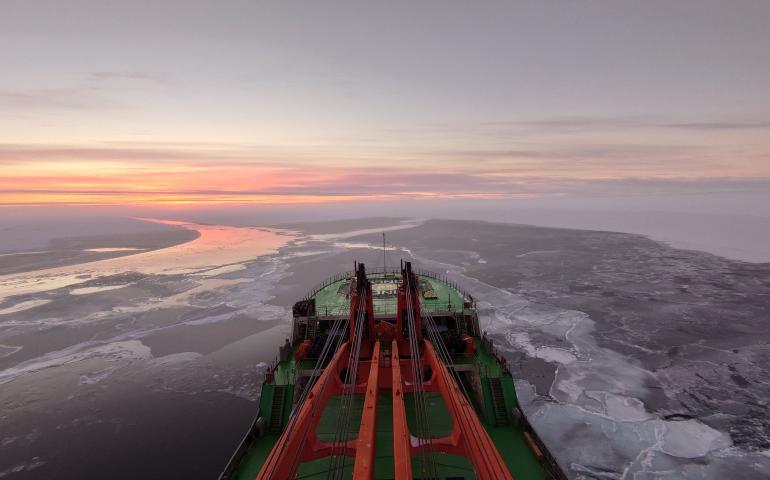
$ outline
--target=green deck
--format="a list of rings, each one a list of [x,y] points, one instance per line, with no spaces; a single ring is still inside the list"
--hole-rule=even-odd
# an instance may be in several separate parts
[[[432,290],[437,298],[427,298],[423,295],[420,299],[421,308],[431,312],[459,312],[463,311],[464,299],[462,294],[445,282],[431,277],[420,275],[421,290]],[[328,285],[318,291],[314,296],[316,304],[316,311],[318,315],[338,315],[347,314],[349,307],[349,300],[347,296],[350,279],[342,279]],[[376,315],[396,314],[396,296],[375,296],[373,302]],[[400,282],[400,277],[395,277],[391,274],[371,274],[368,278],[374,284],[391,282],[389,281]]]
[[[510,418],[517,401],[512,378],[498,362],[494,354],[485,350],[480,339],[476,338],[477,353],[472,357],[457,356],[453,362],[466,371],[470,365],[478,377],[472,383],[480,387],[481,399],[474,399],[475,408],[480,419],[514,477],[518,480],[540,480],[545,478],[544,469],[528,445],[521,429],[514,426]],[[273,382],[263,384],[259,407],[260,415],[265,418],[266,434],[252,441],[232,478],[251,480],[255,478],[289,419],[293,401],[294,384],[300,372],[314,369],[314,360],[295,361],[292,354],[289,360],[281,362],[273,369]],[[392,398],[390,392],[380,392],[377,400],[375,466],[375,478],[385,480],[394,479]],[[432,276],[420,275],[421,307],[423,311],[439,312],[438,317],[455,317],[454,313],[462,313],[467,299],[451,285]],[[333,442],[337,426],[347,419],[349,427],[345,438],[356,438],[358,431],[364,399],[363,395],[355,395],[349,409],[342,408],[342,397],[332,397],[323,412],[315,433],[321,440]],[[437,466],[439,479],[476,479],[474,472],[467,458],[440,453],[434,453],[411,459],[415,479],[431,477],[424,467],[429,462]],[[317,316],[348,315],[350,278],[342,278],[326,285],[313,293]],[[368,275],[373,287],[375,316],[395,315],[397,307],[395,291],[401,280],[401,276],[381,273]],[[429,437],[437,438],[449,435],[453,426],[451,416],[440,394],[428,392],[426,395]],[[325,458],[299,465],[296,478],[307,479],[324,479],[328,477],[330,458]],[[415,433],[417,422],[413,395],[407,392],[404,396],[408,426]],[[343,464],[343,478],[352,478],[353,459],[348,457]]]
[[[479,417],[516,480],[539,480],[544,478],[543,468],[525,442],[522,431],[511,425],[496,425],[490,382],[498,381],[504,395],[506,411],[511,411],[517,402],[512,378],[502,370],[494,355],[479,348],[476,355],[466,362],[473,364],[480,375],[484,397],[484,405],[477,405]],[[382,393],[378,395],[377,409],[375,479],[392,479],[394,475],[392,416],[392,399],[390,393]],[[350,415],[348,437],[355,437],[360,420],[363,399],[363,395],[356,395],[351,410],[343,413],[340,409],[339,397],[332,397],[324,412],[315,434],[323,440],[333,440],[335,429],[344,414]],[[254,480],[279,435],[264,435],[253,444],[234,478]],[[438,437],[448,434],[452,428],[452,420],[442,398],[436,393],[426,393],[430,414],[428,419],[431,436]],[[455,478],[476,479],[470,464],[465,458],[434,452],[435,463],[438,467],[440,479]],[[300,465],[297,478],[312,480],[326,478],[330,460],[326,458]],[[293,382],[296,363],[292,360],[278,364],[275,375],[276,383],[282,385]],[[265,384],[263,389],[259,411],[270,414],[273,400],[273,384]],[[408,423],[412,432],[416,423],[412,394],[405,394],[405,403]],[[413,471],[416,478],[423,477],[421,458],[413,459]],[[345,464],[344,478],[351,478],[353,461],[349,458]],[[287,395],[283,421],[287,422],[292,400]]]

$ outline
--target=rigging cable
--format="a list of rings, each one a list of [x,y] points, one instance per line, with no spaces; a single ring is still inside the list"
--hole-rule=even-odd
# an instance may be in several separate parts
[[[419,345],[417,338],[416,319],[414,308],[415,300],[412,295],[413,284],[411,274],[407,278],[406,291],[407,315],[411,355],[413,395],[417,424],[418,433],[417,438],[419,447],[427,444],[427,452],[423,452],[421,465],[423,474],[427,473],[432,478],[437,478],[437,473],[429,424],[427,418],[427,406],[425,397],[423,373]]]
[[[483,433],[479,432],[473,427],[474,423],[471,417],[472,414],[459,406],[454,396],[450,396],[455,409],[463,412],[463,418],[469,423],[460,422],[460,427],[466,437],[472,436],[475,442],[479,442]],[[432,315],[428,314],[429,318],[428,322],[429,326],[428,332],[432,337],[431,343],[438,349],[444,353],[438,354],[448,359],[451,358],[445,344],[439,334]],[[499,457],[492,455],[492,453],[482,449],[481,451],[484,456],[486,461],[490,464],[494,461],[502,470],[507,471],[507,467]],[[455,369],[454,375],[468,402],[470,402],[470,396]],[[450,370],[448,368],[441,370],[446,382],[450,381],[443,370]],[[454,366],[450,359],[450,365]],[[469,430],[471,435],[467,435]]]
[[[343,397],[340,402],[339,412],[343,422],[338,422],[334,438],[333,452],[326,478],[341,478],[345,467],[345,446],[349,432],[351,413],[357,380],[358,368],[360,357],[360,350],[366,316],[366,292],[360,295],[356,319],[354,344],[353,349],[349,354],[346,376],[344,388],[349,391],[343,393]]]
[[[283,431],[288,431],[294,428],[298,420],[298,413],[308,396],[325,363],[331,352],[337,353],[341,345],[344,335],[335,336],[334,333],[338,331],[342,325],[343,333],[350,318],[338,317],[334,322],[330,330],[331,334],[327,338],[321,352],[298,401],[292,410],[289,421]],[[287,443],[283,442],[277,451],[272,451],[265,463],[269,464],[274,457],[283,455]],[[275,466],[268,474],[267,478],[272,480]],[[321,392],[326,387],[323,383]],[[314,405],[313,412],[315,412],[316,405]],[[343,306],[339,308],[340,311],[345,307]],[[304,445],[304,437],[301,446]],[[299,454],[296,460],[299,461]],[[293,465],[298,465],[295,461]]]

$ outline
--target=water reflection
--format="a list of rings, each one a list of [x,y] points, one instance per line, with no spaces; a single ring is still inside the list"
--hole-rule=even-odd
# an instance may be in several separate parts
[[[127,272],[136,272],[144,274],[181,274],[213,271],[217,274],[241,269],[236,265],[266,254],[273,253],[291,237],[285,232],[271,229],[234,227],[215,225],[204,225],[173,221],[151,220],[160,223],[174,225],[199,232],[200,236],[192,241],[174,246],[126,256],[73,265],[0,276],[0,300],[12,296],[46,291],[78,284],[99,277]]]

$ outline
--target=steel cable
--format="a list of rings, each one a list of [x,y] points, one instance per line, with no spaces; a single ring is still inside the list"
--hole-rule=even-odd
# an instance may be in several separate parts
[[[301,437],[302,439],[292,464],[293,466],[292,470],[296,472],[301,462],[301,454],[310,432],[309,432],[311,425],[309,421],[308,424],[303,427]],[[334,349],[334,352],[338,351],[342,344],[345,336],[344,332],[349,324],[349,318],[345,318],[342,322],[341,328],[342,334],[337,337],[336,345]],[[319,408],[320,408],[320,402],[316,402],[313,406],[310,416],[311,418],[315,418]],[[318,396],[322,397],[328,383],[329,376],[327,376],[321,386]]]
[[[412,279],[410,274],[407,278],[405,297],[408,307],[407,312],[411,354],[413,394],[417,424],[418,433],[417,437],[419,446],[428,445],[428,452],[424,452],[421,464],[423,473],[428,473],[431,478],[437,478],[437,468],[435,464],[434,452],[431,436],[431,430],[427,418],[427,407],[424,388],[424,381],[419,346],[417,338],[416,319],[414,308],[415,301],[420,301],[412,297]]]
[[[357,379],[358,369],[358,365],[360,358],[360,349],[364,324],[366,316],[365,306],[367,302],[366,293],[360,295],[358,309],[356,319],[356,328],[353,348],[349,354],[346,379],[349,380],[349,387],[347,381],[345,387],[348,391],[343,393],[343,397],[340,403],[339,411],[342,417],[342,421],[338,422],[334,438],[333,453],[329,468],[327,472],[327,478],[340,478],[344,472],[345,465],[343,460],[347,458],[345,454],[345,445],[349,431],[351,412]],[[340,460],[342,459],[342,469],[340,469]]]
[[[483,434],[482,432],[478,432],[473,427],[474,423],[470,413],[460,407],[454,397],[451,397],[455,408],[461,410],[469,428],[462,422],[460,422],[460,428],[467,437],[469,432],[474,440],[478,442]],[[432,315],[429,315],[429,334],[432,338],[431,342],[437,349],[442,350],[445,357],[450,360],[449,352],[439,334]],[[507,468],[500,458],[493,455],[484,449],[480,450],[488,463],[495,463],[505,471]],[[470,402],[470,398],[468,392],[455,369],[453,376],[457,379],[457,383],[466,397],[466,400]],[[446,381],[451,381],[445,375],[444,377]],[[447,374],[442,369],[442,374]],[[450,365],[454,364],[450,361]]]
[[[298,413],[312,389],[314,383],[314,379],[318,378],[320,370],[323,370],[323,366],[331,352],[337,353],[341,345],[345,334],[337,336],[335,340],[334,332],[338,331],[342,325],[343,333],[350,319],[342,317],[336,319],[330,330],[333,333],[328,336],[307,383],[304,388],[300,398],[291,412],[289,421],[283,431],[288,431],[294,428],[298,419]],[[279,457],[283,454],[287,444],[284,442],[277,451],[272,451],[265,463],[269,464],[275,456]],[[293,463],[294,469],[298,465],[300,456],[298,455]],[[272,480],[274,473],[274,469],[268,473],[268,479]],[[302,435],[304,436],[300,447],[304,446],[306,435]],[[316,411],[317,405],[313,405],[313,412]],[[323,383],[321,392],[326,387]]]

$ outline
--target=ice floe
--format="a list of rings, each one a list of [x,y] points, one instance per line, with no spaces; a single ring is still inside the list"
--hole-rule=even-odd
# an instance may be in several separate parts
[[[22,346],[18,346],[6,345],[0,344],[0,358],[8,357],[9,356],[15,353],[23,348]]]
[[[69,291],[70,295],[83,295],[102,292],[107,291],[119,289],[129,286],[131,284],[119,284],[117,285],[110,285],[100,286],[86,287],[76,288]]]
[[[202,357],[201,353],[193,352],[181,352],[158,357],[151,359],[149,363],[154,366],[165,366],[193,361]]]
[[[383,227],[362,229],[344,232],[325,234],[316,234],[310,235],[311,238],[317,240],[329,240],[342,239],[369,234],[378,234],[384,232],[415,228],[425,223],[426,219],[410,219],[401,221],[398,225]]]
[[[101,370],[80,375],[80,385],[91,385],[96,384],[109,377],[116,369],[116,367],[112,366]]]
[[[123,252],[126,251],[126,252],[131,251],[141,251],[145,249],[130,247],[103,247],[101,248],[91,248],[85,249],[82,251],[100,253]]]
[[[5,315],[15,313],[17,313],[34,308],[50,303],[53,300],[47,299],[36,299],[32,300],[26,300],[6,308],[0,309],[0,315]]]
[[[76,362],[98,357],[108,361],[123,361],[142,360],[151,358],[151,349],[138,340],[128,340],[93,346],[95,342],[87,342],[57,351],[51,352],[0,371],[0,385],[9,382],[21,375]]]

